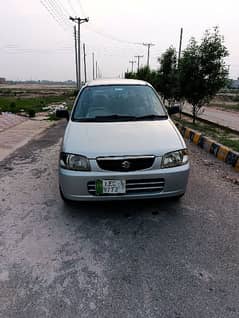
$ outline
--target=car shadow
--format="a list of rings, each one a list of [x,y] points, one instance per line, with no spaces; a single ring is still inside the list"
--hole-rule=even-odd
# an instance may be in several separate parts
[[[181,201],[177,201],[170,199],[163,198],[161,199],[133,200],[125,201],[94,202],[76,202],[69,204],[63,203],[63,213],[74,218],[88,217],[95,218],[108,219],[129,218],[134,218],[140,216],[146,216],[151,215],[155,216],[164,214],[165,213],[171,216],[178,216],[180,212]]]

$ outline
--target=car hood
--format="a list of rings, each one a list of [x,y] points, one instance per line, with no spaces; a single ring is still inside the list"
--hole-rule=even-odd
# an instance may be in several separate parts
[[[106,122],[102,123],[96,122],[74,122],[70,121],[67,126],[63,142],[62,151],[70,153],[79,154],[86,156],[89,158],[95,158],[99,156],[113,156],[136,155],[152,155],[161,156],[165,153],[183,148],[185,145],[183,139],[175,126],[170,119],[165,120],[155,121]]]

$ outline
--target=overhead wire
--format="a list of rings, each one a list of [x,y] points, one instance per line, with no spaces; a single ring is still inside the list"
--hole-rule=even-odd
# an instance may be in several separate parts
[[[72,14],[76,11],[73,5],[71,0],[69,0],[67,1],[72,12]]]
[[[50,15],[59,26],[65,30],[63,31],[66,31],[65,26],[66,25],[63,25],[61,20],[54,11],[54,9],[53,11],[50,5],[49,7],[49,3],[45,0],[40,0],[40,2],[43,6],[48,12]]]

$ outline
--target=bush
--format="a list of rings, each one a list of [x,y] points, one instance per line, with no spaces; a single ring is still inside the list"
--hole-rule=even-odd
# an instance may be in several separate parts
[[[68,95],[76,97],[78,95],[79,91],[78,89],[74,89],[76,90],[72,90],[74,91],[70,94]]]
[[[28,109],[27,112],[30,118],[31,118],[35,117],[36,113],[37,112],[33,109]]]
[[[239,102],[239,95],[235,95],[237,96],[233,96],[232,99],[234,102]]]
[[[9,111],[13,113],[17,113],[18,109],[15,102],[11,102],[9,106]]]

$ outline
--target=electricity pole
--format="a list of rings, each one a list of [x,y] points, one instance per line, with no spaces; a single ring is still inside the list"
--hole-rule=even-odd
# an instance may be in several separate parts
[[[147,53],[147,66],[149,69],[149,65],[150,53],[150,47],[156,45],[152,43],[143,43],[144,46],[147,46],[147,50],[148,48]]]
[[[181,57],[181,52],[182,42],[183,32],[183,28],[181,28],[180,35],[179,51],[178,54],[178,64],[179,66],[179,61]]]
[[[77,42],[76,31],[76,27],[74,24],[74,32],[75,48],[75,57],[76,73],[76,77],[77,89],[79,86],[79,81],[78,68],[78,64],[77,49]]]
[[[98,77],[98,62],[96,60],[96,80]]]
[[[94,55],[94,51],[92,54],[92,59],[93,73],[93,81],[95,78],[95,66]]]
[[[138,66],[137,71],[139,71],[140,65],[140,58],[143,58],[143,55],[138,55],[133,57],[137,58],[138,62]]]
[[[83,47],[84,59],[84,70],[85,80],[85,84],[87,82],[87,78],[86,63],[86,54],[85,47],[85,43],[83,43]]]
[[[136,64],[136,61],[132,60],[131,60],[128,62],[132,65],[132,69],[131,73],[133,73],[133,66],[135,62]]]
[[[81,52],[80,35],[80,26],[81,24],[89,21],[89,18],[84,18],[76,17],[74,18],[70,16],[69,19],[74,22],[78,24],[78,79],[79,77],[78,89],[82,88],[81,87]]]

